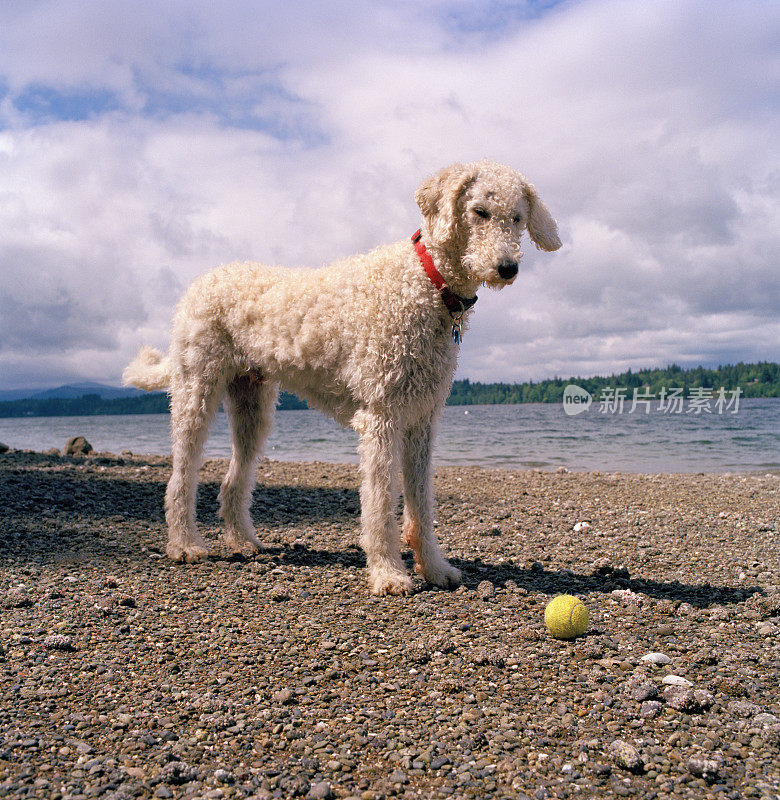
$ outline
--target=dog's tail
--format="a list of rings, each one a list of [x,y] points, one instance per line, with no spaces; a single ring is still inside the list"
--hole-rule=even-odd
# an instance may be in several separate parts
[[[171,365],[170,358],[164,356],[160,351],[147,346],[141,349],[135,359],[126,366],[122,374],[123,385],[131,385],[147,391],[163,390],[170,385],[171,377]]]

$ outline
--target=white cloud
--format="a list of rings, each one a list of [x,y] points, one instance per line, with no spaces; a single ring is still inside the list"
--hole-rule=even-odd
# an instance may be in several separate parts
[[[4,386],[51,382],[52,375],[117,381],[123,363],[142,341],[165,345],[173,303],[192,277],[218,262],[247,258],[310,266],[407,235],[418,225],[412,191],[424,175],[448,162],[487,156],[510,163],[531,177],[559,221],[566,247],[553,255],[527,248],[527,271],[504,293],[483,292],[462,350],[460,375],[482,380],[510,380],[610,371],[630,366],[775,358],[780,337],[778,284],[777,121],[775,40],[780,16],[775,4],[756,2],[573,2],[554,6],[495,3],[479,15],[470,3],[440,1],[424,7],[409,3],[295,4],[48,2],[0,8],[0,182],[0,370]]]

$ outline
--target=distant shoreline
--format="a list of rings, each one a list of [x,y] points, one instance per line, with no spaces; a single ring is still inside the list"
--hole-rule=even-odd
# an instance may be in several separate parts
[[[609,376],[558,378],[514,384],[473,382],[467,379],[454,381],[447,405],[503,405],[562,402],[566,387],[572,384],[586,391],[595,399],[606,389],[622,389],[629,402],[635,391],[643,397],[658,397],[663,392],[678,388],[687,397],[692,390],[732,393],[737,391],[740,398],[757,398],[766,399],[780,397],[780,363],[767,362],[721,366],[716,369],[696,368],[685,370],[673,364],[666,368],[631,371]],[[97,393],[90,393],[77,397],[34,397],[0,402],[0,418],[89,416],[106,415],[162,414],[169,413],[169,398],[166,392],[118,397],[103,397]],[[304,409],[309,406],[293,394],[282,391],[277,409],[281,410]]]

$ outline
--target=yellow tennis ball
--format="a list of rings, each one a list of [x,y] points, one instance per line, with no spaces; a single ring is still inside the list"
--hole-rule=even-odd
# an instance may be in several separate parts
[[[558,639],[571,639],[584,634],[587,630],[589,618],[587,609],[583,602],[575,596],[566,594],[557,596],[550,601],[545,608],[544,619],[547,628],[551,636]]]

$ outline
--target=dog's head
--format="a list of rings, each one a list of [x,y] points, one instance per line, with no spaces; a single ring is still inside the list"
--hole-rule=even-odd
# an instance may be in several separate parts
[[[521,256],[521,233],[526,229],[537,248],[552,252],[561,246],[556,224],[534,188],[521,174],[501,164],[484,160],[466,164],[455,164],[442,170],[423,183],[416,191],[415,198],[422,212],[427,243],[442,250],[458,282],[475,285],[482,284],[497,288],[511,284],[518,274]]]

